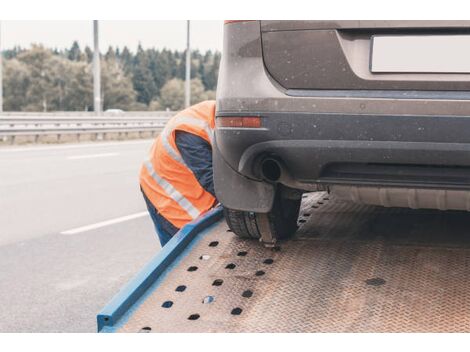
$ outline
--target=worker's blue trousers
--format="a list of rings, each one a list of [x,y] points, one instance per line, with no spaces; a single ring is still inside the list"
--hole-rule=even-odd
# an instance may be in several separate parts
[[[162,247],[171,239],[173,234],[167,231],[165,231],[164,226],[161,222],[162,222],[161,216],[153,205],[147,197],[143,191],[142,193],[145,201],[150,215],[152,220],[154,224],[155,230],[159,238]]]

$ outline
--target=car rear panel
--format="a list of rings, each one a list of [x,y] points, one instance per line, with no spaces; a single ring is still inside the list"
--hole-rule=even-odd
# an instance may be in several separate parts
[[[223,167],[214,167],[217,197],[223,204],[235,209],[255,211],[268,211],[268,198],[273,196],[274,192],[258,191],[265,183],[257,172],[257,164],[266,155],[277,157],[293,179],[281,179],[284,184],[298,189],[313,190],[318,186],[341,184],[449,189],[470,189],[470,74],[388,73],[371,74],[369,69],[370,41],[373,35],[416,35],[420,33],[439,35],[449,34],[470,35],[470,22],[416,21],[254,21],[225,24],[224,45],[217,92],[217,119],[233,116],[261,116],[262,124],[261,128],[239,128],[216,126],[216,158]],[[250,203],[242,188],[234,191],[232,180],[237,177],[251,186]],[[263,204],[255,203],[258,198],[263,200]]]
[[[470,89],[470,75],[466,73],[371,73],[370,67],[372,46],[371,41],[374,36],[415,36],[470,35],[470,21],[261,21],[261,31],[264,63],[269,74],[285,89],[302,90],[422,90],[445,91],[464,91]],[[396,55],[406,55],[405,51]],[[439,48],[435,48],[437,56]]]

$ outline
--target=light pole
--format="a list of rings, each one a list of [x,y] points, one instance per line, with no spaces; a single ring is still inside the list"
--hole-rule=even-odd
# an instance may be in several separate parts
[[[191,62],[190,41],[190,22],[191,21],[187,20],[187,35],[186,56],[186,64],[185,85],[185,107],[189,107],[191,103],[190,90]]]
[[[94,99],[94,111],[97,115],[101,115],[101,99],[100,66],[100,58],[99,45],[98,24],[98,20],[93,20],[93,34],[94,42],[93,65],[93,77]]]

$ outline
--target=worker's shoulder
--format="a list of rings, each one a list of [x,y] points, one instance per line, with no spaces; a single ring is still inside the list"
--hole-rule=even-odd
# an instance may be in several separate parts
[[[216,102],[213,100],[208,100],[196,104],[189,107],[179,112],[176,116],[184,116],[197,117],[205,119],[213,119],[215,116],[215,112]]]

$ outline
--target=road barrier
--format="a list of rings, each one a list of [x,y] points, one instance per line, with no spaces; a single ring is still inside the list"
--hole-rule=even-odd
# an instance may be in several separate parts
[[[139,138],[145,133],[152,136],[161,131],[161,130],[170,117],[174,115],[174,112],[158,112],[130,113],[113,114],[97,116],[90,113],[65,113],[61,115],[57,113],[45,114],[31,113],[21,114],[11,113],[0,115],[0,140],[14,144],[18,136],[29,136],[34,137],[34,142],[38,142],[41,136],[56,136],[56,141],[60,142],[63,135],[76,135],[79,140],[81,135],[85,134],[93,136],[95,140],[106,139],[106,135],[112,133],[116,134],[120,137],[128,138],[129,133],[137,133]]]

